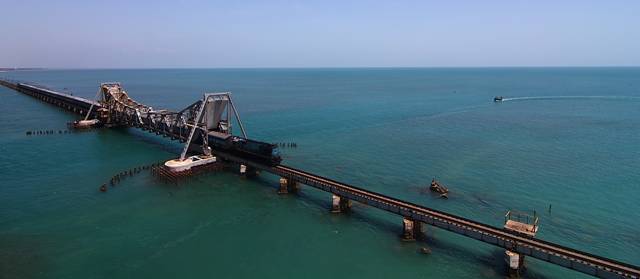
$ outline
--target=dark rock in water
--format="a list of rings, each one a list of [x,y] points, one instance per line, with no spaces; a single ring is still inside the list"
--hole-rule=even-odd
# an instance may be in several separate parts
[[[426,247],[423,247],[419,249],[420,253],[425,254],[431,254],[431,250],[430,249]]]

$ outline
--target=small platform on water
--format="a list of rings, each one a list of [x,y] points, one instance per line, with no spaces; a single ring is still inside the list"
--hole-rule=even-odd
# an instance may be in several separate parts
[[[194,167],[212,164],[216,162],[216,156],[198,155],[188,157],[183,160],[177,159],[167,161],[164,165],[172,172],[180,172],[188,170]]]
[[[539,219],[536,215],[535,210],[533,216],[524,213],[509,211],[505,214],[505,220],[504,229],[526,235],[534,238],[538,230],[538,223]]]
[[[224,163],[215,161],[210,162],[193,166],[193,165],[186,169],[179,171],[175,171],[169,167],[165,164],[154,167],[151,170],[153,175],[157,177],[166,182],[177,184],[179,182],[201,174],[223,170],[224,170],[226,166]]]

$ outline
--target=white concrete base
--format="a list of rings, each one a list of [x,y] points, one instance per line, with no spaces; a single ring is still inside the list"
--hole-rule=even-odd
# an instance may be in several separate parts
[[[505,262],[507,263],[509,271],[509,274],[512,275],[518,276],[520,273],[523,267],[524,263],[524,256],[521,255],[517,253],[510,251],[506,250],[508,251],[505,251]]]
[[[195,156],[191,156],[182,161],[178,159],[171,160],[167,161],[164,165],[174,172],[180,172],[188,170],[194,167],[208,164],[216,162],[216,157],[213,156],[197,155]]]
[[[332,207],[331,212],[334,213],[339,213],[343,211],[348,210],[351,206],[351,202],[349,199],[333,194],[332,197]]]
[[[509,268],[514,269],[518,269],[519,267],[519,254],[510,251],[506,251],[505,254],[505,259],[507,262],[509,266]]]
[[[98,124],[100,122],[96,119],[91,119],[93,120],[85,120],[75,121],[73,124],[74,128],[89,128]]]

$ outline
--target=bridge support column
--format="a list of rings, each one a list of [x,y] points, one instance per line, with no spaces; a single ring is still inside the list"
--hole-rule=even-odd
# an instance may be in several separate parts
[[[257,170],[254,168],[249,166],[243,165],[245,164],[240,164],[239,169],[240,174],[245,176],[248,177],[253,177],[257,175]]]
[[[296,192],[300,189],[299,188],[297,181],[283,177],[281,177],[279,181],[280,182],[280,186],[278,192],[280,194],[286,194],[290,192]]]
[[[405,217],[404,219],[403,217],[403,230],[402,239],[405,241],[415,241],[422,233],[421,227],[421,223]]]
[[[343,197],[333,194],[332,197],[332,207],[331,212],[334,213],[339,213],[350,209],[351,205],[351,200],[347,199],[348,198]]]
[[[507,250],[505,252],[505,262],[507,263],[508,267],[508,272],[510,277],[519,277],[521,273],[521,272],[524,268],[524,256],[514,252]]]

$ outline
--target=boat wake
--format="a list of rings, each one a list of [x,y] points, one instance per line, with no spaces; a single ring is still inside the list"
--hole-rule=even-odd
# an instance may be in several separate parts
[[[568,99],[591,99],[614,100],[640,100],[640,96],[530,96],[526,97],[521,97],[503,98],[501,102],[514,101],[540,100],[545,100]]]

